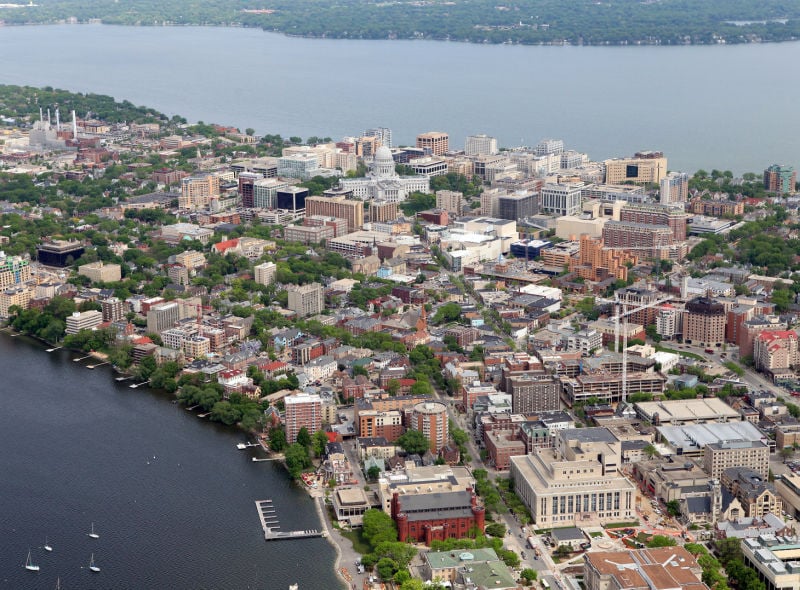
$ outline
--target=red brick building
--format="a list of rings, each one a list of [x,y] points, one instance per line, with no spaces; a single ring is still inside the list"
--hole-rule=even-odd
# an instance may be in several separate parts
[[[478,504],[477,497],[469,488],[465,491],[400,496],[398,493],[394,493],[391,503],[391,516],[397,525],[400,542],[423,542],[429,546],[433,540],[443,540],[449,538],[468,538],[474,536],[475,532],[483,533],[485,524],[485,508]]]

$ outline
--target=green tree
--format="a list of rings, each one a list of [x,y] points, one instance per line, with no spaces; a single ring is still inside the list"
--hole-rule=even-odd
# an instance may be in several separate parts
[[[324,431],[320,430],[315,432],[312,438],[312,443],[314,454],[318,457],[322,457],[325,451],[326,446],[329,441],[327,434]]]
[[[659,453],[655,446],[651,444],[648,444],[642,449],[643,453],[647,455],[649,459],[653,459],[654,457],[659,456]]]
[[[368,478],[372,481],[376,481],[380,477],[381,469],[376,465],[371,465],[367,471]]]
[[[390,516],[381,510],[377,509],[368,509],[363,516],[362,534],[365,540],[374,548],[384,542],[397,542],[397,532],[395,523]]]
[[[307,447],[295,442],[287,448],[285,452],[285,461],[287,469],[292,479],[297,479],[303,470],[311,466],[311,461],[309,456]]]
[[[526,585],[532,585],[535,580],[536,582],[537,576],[537,572],[530,568],[524,568],[520,574],[521,578],[525,580]]]
[[[424,454],[430,447],[430,442],[421,431],[413,429],[409,429],[399,437],[396,442],[400,446],[408,453],[413,454]]]
[[[506,533],[506,527],[502,523],[495,522],[485,525],[485,533],[494,537],[503,538]]]
[[[654,535],[646,544],[648,548],[654,548],[676,546],[677,542],[674,538],[664,535]]]
[[[680,504],[678,500],[671,500],[666,503],[666,507],[668,512],[670,516],[674,517],[678,517],[681,513],[680,508]]]
[[[312,442],[311,435],[306,427],[302,427],[298,432],[296,442],[301,445],[305,448],[309,448]]]
[[[272,451],[277,452],[282,452],[286,447],[286,441],[285,430],[281,427],[276,427],[269,430],[269,446]]]

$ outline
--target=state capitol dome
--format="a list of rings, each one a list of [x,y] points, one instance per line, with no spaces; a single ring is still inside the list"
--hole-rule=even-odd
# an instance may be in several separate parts
[[[385,146],[379,146],[375,153],[372,170],[373,175],[377,177],[387,178],[396,176],[395,169],[395,163],[390,149]]]

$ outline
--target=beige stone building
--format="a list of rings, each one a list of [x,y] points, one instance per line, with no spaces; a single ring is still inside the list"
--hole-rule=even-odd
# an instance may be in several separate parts
[[[555,448],[538,448],[529,455],[511,457],[511,476],[517,494],[530,510],[535,526],[540,528],[625,521],[635,517],[635,486],[619,472],[622,462],[621,442],[606,428],[565,429],[556,433]]]
[[[704,448],[703,463],[705,471],[714,479],[719,479],[726,469],[740,467],[746,467],[752,469],[763,478],[767,478],[769,467],[769,446],[761,441],[736,440],[726,441],[728,440],[706,444]]]
[[[324,308],[324,290],[321,284],[315,283],[299,286],[290,286],[287,288],[288,298],[288,309],[292,310],[300,317],[305,317],[321,313]]]
[[[95,262],[79,266],[77,274],[88,277],[93,282],[100,282],[107,283],[121,281],[121,267],[117,264],[105,264],[101,261]]]
[[[605,184],[621,184],[628,182],[647,184],[660,184],[662,179],[666,177],[667,171],[667,158],[663,157],[649,158],[633,158],[606,159],[603,163],[606,169]]]
[[[449,134],[442,132],[433,131],[420,134],[416,138],[416,148],[430,149],[432,154],[437,155],[443,155],[449,151]]]

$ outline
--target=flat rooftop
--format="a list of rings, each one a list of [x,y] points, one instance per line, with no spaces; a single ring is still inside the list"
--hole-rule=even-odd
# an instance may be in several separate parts
[[[702,399],[678,400],[654,402],[638,402],[634,405],[639,413],[651,421],[656,414],[662,423],[677,422],[685,422],[726,419],[740,419],[740,413],[718,398],[704,398]]]
[[[690,424],[678,426],[662,426],[657,428],[660,435],[669,445],[676,449],[682,448],[684,453],[693,450],[698,451],[710,444],[732,441],[749,441],[754,442],[763,440],[764,436],[750,421],[736,421],[738,422],[699,424]]]

